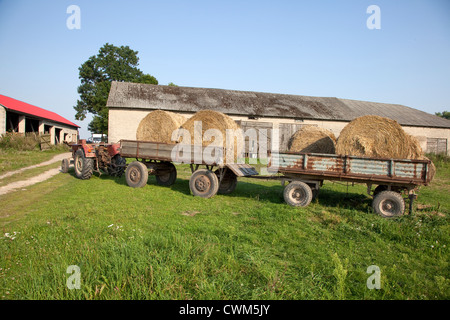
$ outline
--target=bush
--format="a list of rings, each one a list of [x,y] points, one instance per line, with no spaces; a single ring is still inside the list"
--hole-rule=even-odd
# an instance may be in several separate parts
[[[32,151],[30,150],[40,149],[39,138],[38,134],[30,133],[25,134],[21,133],[15,133],[9,132],[0,136],[0,148],[5,149],[12,149],[20,151]]]

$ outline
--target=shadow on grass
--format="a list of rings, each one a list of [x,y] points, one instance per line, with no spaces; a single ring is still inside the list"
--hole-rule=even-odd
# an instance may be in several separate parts
[[[327,207],[337,207],[361,210],[365,211],[365,208],[371,203],[371,199],[364,194],[352,192],[346,192],[335,190],[330,190],[321,188],[318,197],[312,201],[312,203],[316,202],[321,205]],[[249,182],[239,181],[237,188],[233,193],[226,196],[237,197],[241,197],[256,198],[260,200],[267,201],[274,203],[285,203],[283,196],[284,187],[280,185],[270,186],[266,186]]]
[[[147,185],[153,185],[162,188],[166,188],[178,192],[188,195],[190,195],[189,184],[189,180],[183,179],[178,177],[176,181],[172,186],[161,186],[157,184],[155,176],[149,174]],[[107,174],[103,174],[99,175],[98,173],[94,173],[99,179],[104,180],[108,180],[113,181],[118,184],[124,186],[129,187],[123,174],[121,177],[114,177]],[[72,171],[72,175],[76,178],[75,173]]]
[[[240,179],[234,192],[230,194],[221,196],[235,198],[244,198],[255,199],[259,201],[267,201],[271,203],[281,204],[285,203],[283,196],[284,187],[279,182],[275,185],[263,185],[260,181],[254,182],[249,179]],[[371,205],[371,198],[364,194],[360,193],[332,190],[322,188],[319,193],[318,197],[311,202],[317,203],[325,207],[337,207],[362,211],[366,211],[367,207]],[[162,188],[167,188],[173,191],[181,193],[185,195],[191,195],[189,187],[189,179],[183,178],[177,178],[176,182],[171,186],[159,186],[154,176],[150,175],[147,184],[156,186]],[[95,171],[94,175],[101,180],[111,180],[120,185],[128,187],[124,174],[120,177],[114,177],[107,174],[100,174]],[[73,168],[70,168],[68,174],[77,179]],[[268,183],[263,180],[263,183]]]

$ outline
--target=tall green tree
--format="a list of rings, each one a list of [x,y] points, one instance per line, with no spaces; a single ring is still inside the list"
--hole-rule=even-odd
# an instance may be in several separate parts
[[[445,118],[450,120],[450,112],[448,111],[443,111],[442,113],[440,112],[436,112],[435,115],[437,115],[437,116]]]
[[[158,85],[157,79],[149,74],[144,74],[138,67],[139,61],[138,52],[131,49],[127,46],[123,46],[117,47],[107,42],[99,51],[97,55],[91,57],[79,67],[79,77],[81,81],[78,91],[80,97],[74,109],[76,110],[75,118],[78,120],[85,120],[87,113],[93,114],[93,119],[88,126],[88,130],[94,133],[108,134],[108,109],[106,105],[112,81],[120,81],[144,83]]]

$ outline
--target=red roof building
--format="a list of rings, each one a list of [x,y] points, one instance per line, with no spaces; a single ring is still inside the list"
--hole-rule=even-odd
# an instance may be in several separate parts
[[[78,137],[78,129],[80,126],[53,112],[7,96],[0,95],[0,135],[8,132],[29,133],[27,132],[44,133],[50,133],[52,143],[56,144],[64,141],[71,142],[76,142]]]

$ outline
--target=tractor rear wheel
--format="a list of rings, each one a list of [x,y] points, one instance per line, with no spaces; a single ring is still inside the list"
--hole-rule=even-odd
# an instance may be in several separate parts
[[[94,159],[85,157],[84,152],[83,150],[79,149],[78,149],[75,154],[74,161],[74,167],[77,178],[84,180],[90,179],[93,173],[94,165]]]
[[[116,177],[121,177],[125,171],[126,159],[117,154],[111,159],[111,163],[112,165],[108,167],[108,172],[111,176]]]

